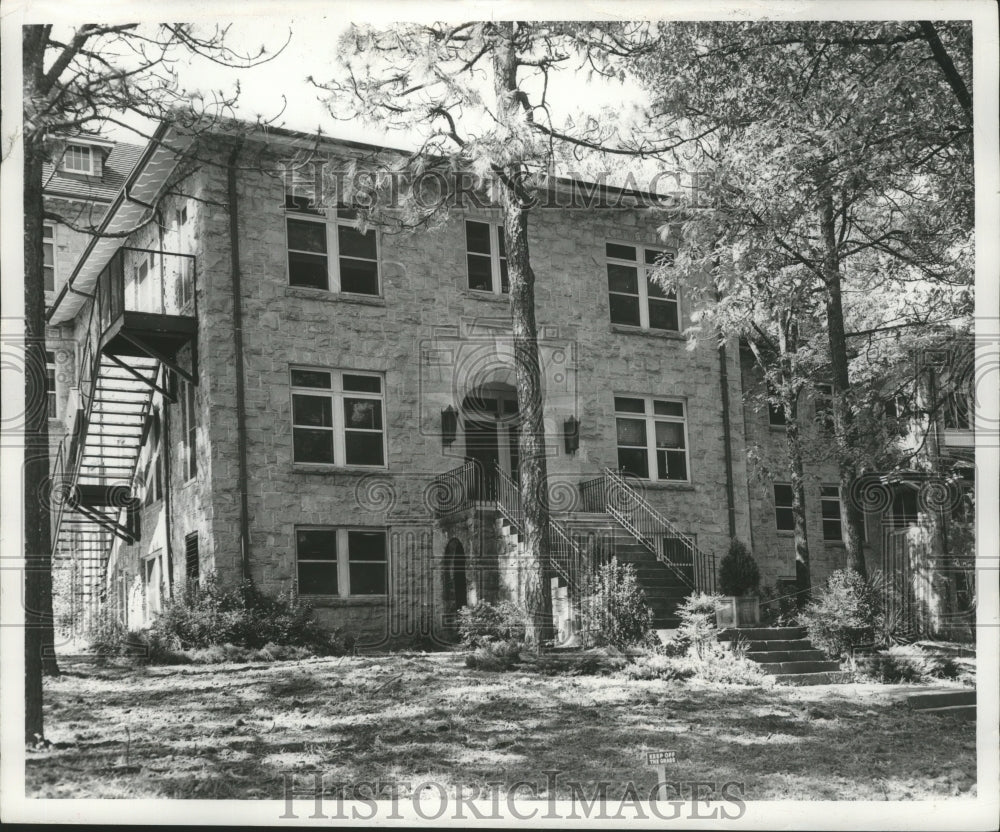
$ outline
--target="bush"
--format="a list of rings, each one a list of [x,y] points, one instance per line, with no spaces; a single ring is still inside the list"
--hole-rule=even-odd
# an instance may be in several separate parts
[[[634,662],[626,666],[622,671],[626,678],[636,680],[649,680],[653,679],[674,680],[681,680],[689,678],[695,674],[694,664],[690,660],[653,653],[641,656]]]
[[[931,654],[915,645],[894,645],[871,656],[858,657],[855,661],[855,667],[860,674],[884,683],[912,682],[917,683],[939,678],[956,678],[959,674],[959,667],[950,657]]]
[[[505,671],[514,667],[520,661],[520,652],[523,647],[523,642],[515,639],[497,641],[486,641],[476,648],[473,652],[466,656],[465,664],[468,668],[487,671]]]
[[[787,589],[779,585],[766,585],[760,588],[760,605],[761,623],[765,626],[794,626],[798,624],[801,610],[800,596],[791,586]]]
[[[758,663],[747,659],[739,648],[727,649],[717,642],[707,648],[699,661],[694,664],[694,675],[700,680],[714,683],[759,686],[774,685],[774,677],[765,673]]]
[[[220,587],[214,576],[208,576],[203,586],[191,585],[166,602],[150,628],[150,635],[166,644],[176,643],[176,649],[186,650],[226,645],[252,650],[274,645],[303,647],[321,655],[338,655],[349,651],[353,646],[352,640],[337,631],[331,632],[316,621],[312,607],[290,593],[273,597],[265,595],[247,581],[229,589]]]
[[[877,590],[857,573],[851,570],[838,570],[831,575],[825,586],[815,593],[813,601],[799,615],[801,624],[807,628],[809,638],[815,647],[824,651],[832,658],[842,658],[850,655],[855,647],[873,642],[880,627],[880,601]]]
[[[745,544],[734,538],[730,543],[728,551],[719,564],[719,583],[721,594],[728,596],[737,596],[752,595],[757,591],[760,581],[759,569],[749,550]]]
[[[580,621],[584,644],[588,646],[610,645],[620,650],[645,642],[652,627],[652,611],[646,602],[645,594],[640,585],[633,565],[621,563],[613,556],[609,561],[589,571],[582,581],[580,609]]]
[[[693,651],[699,658],[703,658],[710,647],[717,644],[716,613],[722,603],[719,595],[701,593],[691,593],[677,609],[680,625],[674,639],[675,643],[673,649],[686,652]]]
[[[496,641],[512,641],[523,642],[525,635],[525,613],[515,603],[504,601],[494,604],[480,600],[475,605],[462,607],[458,612],[458,629],[462,645],[468,648],[477,648]]]

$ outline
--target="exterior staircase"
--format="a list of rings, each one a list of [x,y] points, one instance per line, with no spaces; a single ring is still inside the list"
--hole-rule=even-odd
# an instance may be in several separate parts
[[[580,484],[580,498],[570,511],[549,513],[550,567],[553,573],[553,611],[563,639],[571,637],[573,629],[573,607],[579,596],[585,571],[612,557],[633,565],[654,615],[654,630],[677,627],[676,607],[693,591],[714,591],[716,561],[648,504],[620,473],[606,468],[602,477]],[[499,467],[487,472],[473,459],[436,478],[442,500],[436,511],[442,516],[486,503],[495,505],[499,545],[506,558],[515,562],[524,523],[519,486]]]
[[[152,402],[157,391],[172,402],[175,398],[168,380],[168,370],[195,382],[193,358],[191,372],[178,365],[177,352],[196,338],[195,262],[193,256],[121,247],[96,280],[78,372],[78,386],[71,400],[72,426],[58,449],[51,476],[53,568],[71,570],[71,612],[76,623],[86,625],[102,606],[107,561],[116,539],[131,544],[140,539],[140,504],[135,492],[140,454],[149,429]]]
[[[719,633],[719,640],[731,644],[740,643],[745,646],[747,658],[760,664],[764,672],[775,677],[776,681],[792,685],[810,685],[843,683],[849,680],[848,674],[840,669],[840,662],[827,659],[823,652],[813,647],[803,627],[765,627],[761,628],[729,628]]]

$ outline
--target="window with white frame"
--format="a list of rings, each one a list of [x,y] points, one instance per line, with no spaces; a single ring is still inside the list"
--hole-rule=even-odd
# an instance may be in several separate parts
[[[500,294],[509,293],[509,283],[504,231],[502,226],[495,223],[466,220],[466,251],[469,289]]]
[[[340,597],[383,596],[388,593],[388,573],[387,536],[385,531],[361,528],[297,527],[296,532],[296,549],[298,594],[308,596],[333,596]]]
[[[776,530],[780,532],[785,531],[794,531],[795,525],[793,507],[793,490],[790,483],[773,483]]]
[[[47,418],[52,419],[58,418],[58,410],[57,412],[58,401],[56,383],[57,370],[55,353],[51,351],[46,351],[46,398]]]
[[[606,262],[608,281],[610,315],[612,323],[639,327],[643,329],[678,332],[680,328],[680,311],[678,298],[674,290],[666,292],[649,278],[656,267],[673,261],[673,254],[659,248],[607,242],[606,247]]]
[[[823,541],[842,542],[841,510],[839,485],[821,485],[821,508]]]
[[[647,397],[614,396],[619,469],[650,481],[675,481],[686,482],[688,478],[688,448],[685,404],[682,400]]]
[[[291,381],[294,461],[368,467],[385,467],[386,452],[385,445],[383,383],[381,375],[361,372],[304,368],[291,368]]]
[[[369,229],[363,233],[359,230],[357,212],[343,206],[326,212],[310,208],[306,199],[289,195],[286,199],[286,223],[289,285],[337,292],[378,296],[380,292],[379,264],[377,235],[374,229]]]
[[[43,226],[43,269],[44,291],[54,291],[55,285],[55,226],[46,222]]]
[[[89,175],[94,173],[94,168],[93,151],[91,147],[76,145],[70,145],[66,149],[62,159],[62,168],[64,171]]]

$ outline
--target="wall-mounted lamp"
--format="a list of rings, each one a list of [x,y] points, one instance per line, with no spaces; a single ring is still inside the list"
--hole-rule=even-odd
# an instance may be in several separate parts
[[[441,420],[442,440],[444,445],[451,445],[455,440],[457,428],[458,411],[450,405],[441,411]]]
[[[580,422],[573,416],[571,416],[564,421],[564,439],[566,454],[574,454],[579,448],[579,432]]]

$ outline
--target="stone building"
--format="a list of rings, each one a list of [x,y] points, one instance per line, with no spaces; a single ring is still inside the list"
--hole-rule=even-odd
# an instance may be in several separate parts
[[[418,638],[448,639],[456,608],[479,599],[516,596],[518,584],[517,404],[507,296],[505,250],[498,212],[488,207],[455,208],[434,224],[408,231],[361,226],[350,207],[310,203],[286,165],[308,149],[339,171],[363,162],[376,148],[279,131],[239,140],[222,134],[199,138],[194,165],[179,165],[175,151],[191,142],[163,125],[145,150],[111,146],[106,165],[125,157],[131,168],[102,209],[101,234],[86,240],[62,234],[49,313],[50,337],[71,356],[56,388],[61,434],[54,448],[54,479],[69,487],[53,510],[57,567],[78,564],[87,610],[108,609],[131,627],[141,626],[187,582],[214,574],[226,585],[248,578],[267,593],[296,592],[314,605],[320,618],[377,646]],[[666,295],[646,279],[647,270],[671,252],[658,236],[656,214],[620,198],[613,206],[532,211],[528,239],[534,268],[552,523],[552,594],[558,624],[567,627],[566,604],[588,559],[613,553],[636,564],[661,627],[672,624],[675,602],[694,588],[712,589],[716,564],[733,536],[751,543],[767,584],[795,576],[792,544],[783,534],[782,493],[748,468],[748,444],[763,436],[777,454],[765,413],[744,406],[744,386],[756,383],[736,343],[721,349],[707,341],[690,350],[681,332],[689,322],[685,295]],[[830,473],[819,471],[809,506],[817,536],[814,582],[844,561],[826,514]]]

